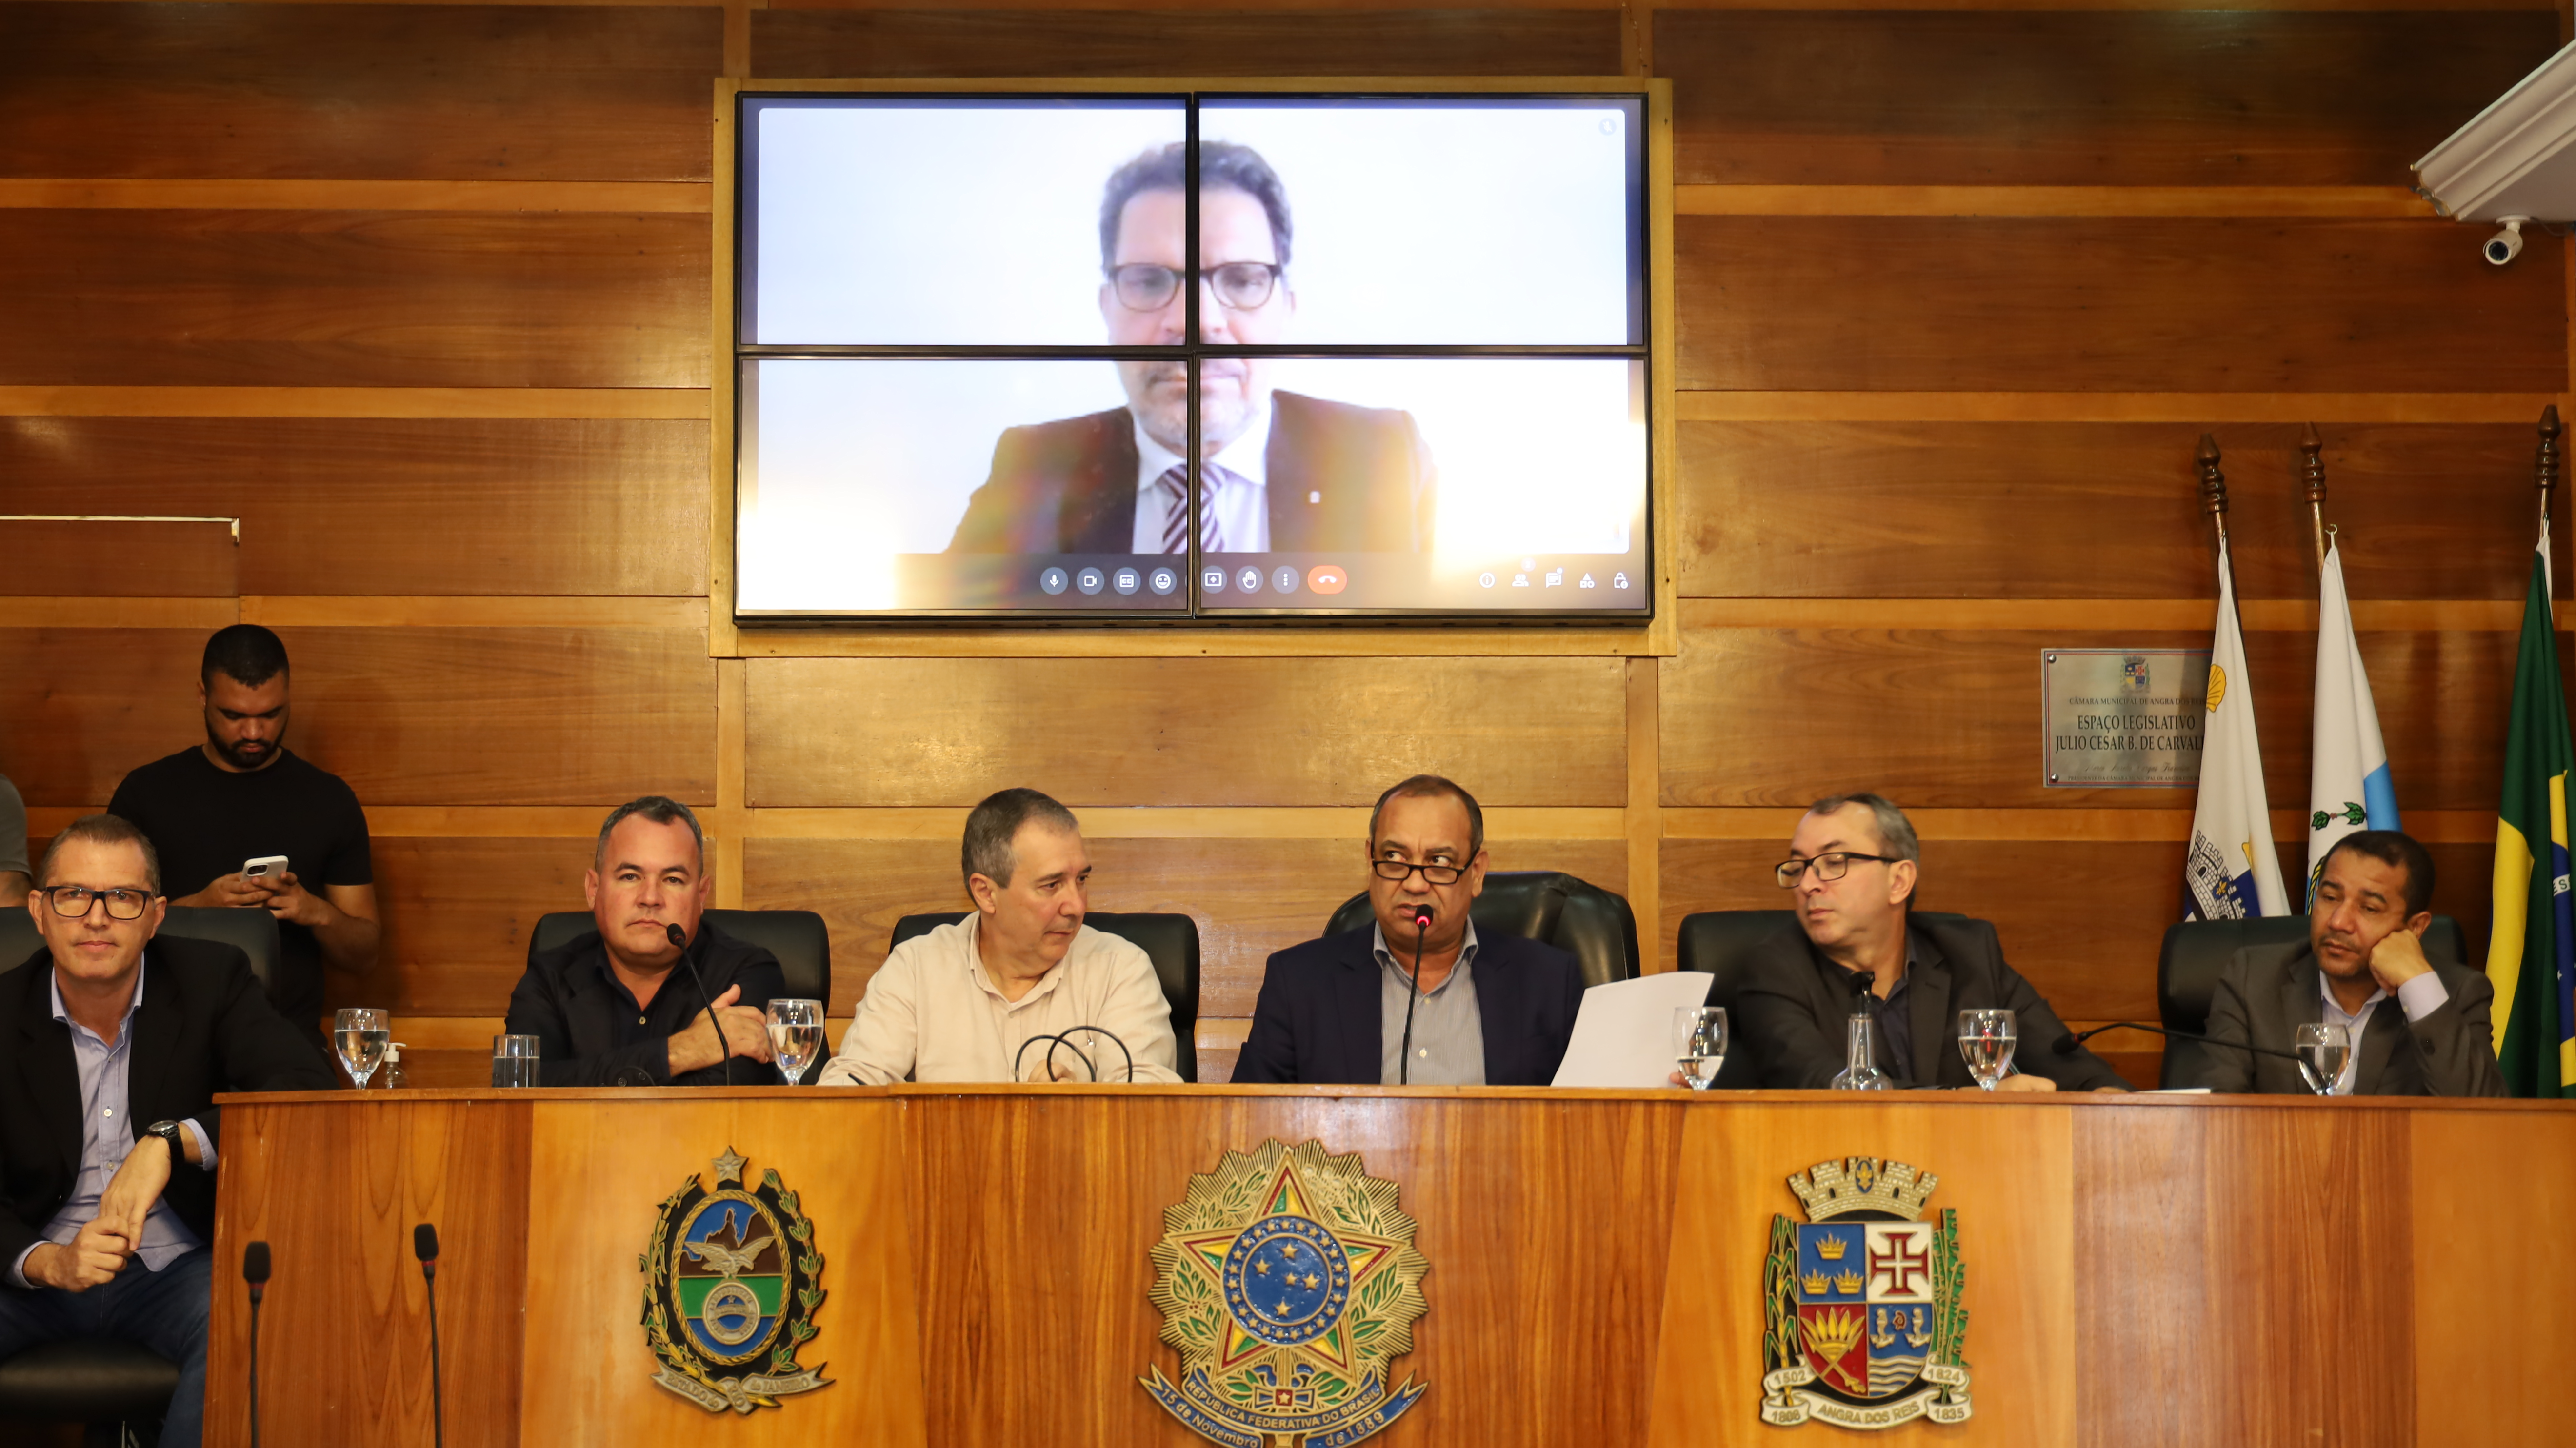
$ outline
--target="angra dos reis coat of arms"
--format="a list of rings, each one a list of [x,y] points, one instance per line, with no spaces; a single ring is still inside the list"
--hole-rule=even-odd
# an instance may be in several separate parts
[[[1766,1322],[1762,1418],[1775,1426],[1797,1426],[1811,1417],[1849,1428],[1884,1429],[1920,1417],[1943,1423],[1965,1422],[1971,1413],[1963,1348],[1966,1325],[1956,1212],[1944,1208],[1934,1222],[1923,1221],[1924,1205],[1939,1179],[1902,1162],[1854,1158],[1821,1163],[1787,1180],[1805,1207],[1807,1223],[1775,1215],[1764,1279]]]
[[[824,1263],[796,1193],[785,1189],[775,1169],[766,1169],[756,1192],[742,1187],[744,1160],[730,1148],[713,1160],[716,1176],[713,1191],[695,1174],[662,1203],[650,1243],[638,1266],[648,1276],[642,1323],[662,1369],[652,1381],[714,1413],[778,1407],[778,1398],[830,1385],[817,1368],[799,1367],[797,1349],[816,1334],[813,1319],[826,1294],[819,1281]]]
[[[1357,1154],[1335,1157],[1311,1139],[1291,1149],[1274,1138],[1251,1153],[1227,1153],[1214,1174],[1192,1176],[1183,1203],[1165,1209],[1166,1236],[1151,1252],[1158,1276],[1151,1298],[1165,1317],[1161,1338],[1182,1355],[1177,1384],[1156,1368],[1138,1382],[1184,1426],[1227,1448],[1345,1448],[1389,1425],[1428,1389],[1410,1379],[1390,1393],[1391,1360],[1412,1350],[1412,1325],[1426,1308],[1419,1284],[1428,1264],[1412,1244],[1415,1223],[1399,1209],[1396,1184],[1368,1177]]]

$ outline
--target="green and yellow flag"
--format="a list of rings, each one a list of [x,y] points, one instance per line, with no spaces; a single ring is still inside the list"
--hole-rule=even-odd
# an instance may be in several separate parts
[[[2514,1096],[2576,1097],[2576,922],[2571,921],[2568,786],[2572,760],[2568,712],[2554,645],[2547,527],[2544,521],[2531,569],[2513,693],[2498,825],[2493,894],[2493,928],[2486,972],[2495,989],[2494,1022],[2498,1058]]]

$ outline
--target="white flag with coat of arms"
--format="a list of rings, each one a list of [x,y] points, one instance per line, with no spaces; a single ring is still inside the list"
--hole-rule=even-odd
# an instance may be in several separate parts
[[[2340,838],[2362,829],[2401,829],[2394,790],[2373,697],[2353,627],[2339,549],[2330,538],[2321,576],[2320,612],[2315,673],[2307,899],[2312,900],[2324,859]]]
[[[2208,683],[2199,791],[2185,866],[2185,918],[2208,920],[2280,916],[2291,913],[2273,840],[2255,719],[2227,547],[2222,538],[2218,556],[2219,599]]]

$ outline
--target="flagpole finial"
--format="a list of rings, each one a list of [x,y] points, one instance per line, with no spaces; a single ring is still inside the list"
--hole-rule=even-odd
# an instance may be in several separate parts
[[[2325,469],[2321,457],[2322,441],[2311,421],[2304,427],[2299,449],[2303,456],[2302,472],[2306,499],[2311,513],[2313,549],[2321,572],[2331,544],[2331,530],[2326,525],[2323,509],[2327,494]]]
[[[2195,457],[2199,476],[2199,489],[2205,510],[2212,516],[2220,541],[2224,544],[2226,537],[2225,517],[2229,506],[2224,477],[2220,467],[2221,453],[2213,435],[2205,432],[2201,436]]]
[[[2563,430],[2555,403],[2545,406],[2537,427],[2539,440],[2535,460],[2535,481],[2539,496],[2540,515],[2544,525],[2551,516],[2553,495],[2561,467],[2558,442]]]

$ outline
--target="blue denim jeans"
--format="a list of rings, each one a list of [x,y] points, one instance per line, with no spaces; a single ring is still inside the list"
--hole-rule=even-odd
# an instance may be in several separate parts
[[[115,1338],[142,1346],[179,1366],[182,1373],[159,1440],[165,1448],[199,1448],[202,1425],[206,1345],[210,1309],[211,1251],[198,1247],[154,1273],[136,1262],[112,1281],[76,1294],[48,1287],[29,1291],[0,1288],[0,1360],[44,1342],[87,1337]]]

